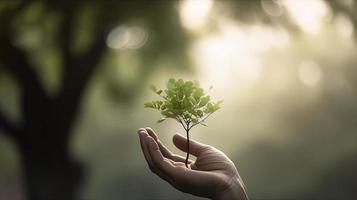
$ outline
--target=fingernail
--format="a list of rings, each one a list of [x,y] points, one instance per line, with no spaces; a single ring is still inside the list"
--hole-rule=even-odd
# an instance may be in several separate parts
[[[138,133],[147,131],[143,128],[139,128],[137,132]]]
[[[183,138],[187,138],[185,136],[179,133],[176,133],[175,136]]]

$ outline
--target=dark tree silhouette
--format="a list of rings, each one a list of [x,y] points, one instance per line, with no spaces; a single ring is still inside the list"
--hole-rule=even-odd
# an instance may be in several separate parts
[[[26,52],[13,44],[11,39],[12,34],[10,26],[16,15],[25,7],[27,3],[23,3],[12,10],[2,13],[1,17],[0,48],[0,58],[3,66],[19,83],[22,89],[21,106],[23,117],[23,124],[13,124],[6,119],[7,118],[0,113],[0,127],[4,129],[6,134],[16,143],[23,162],[24,172],[29,199],[73,199],[76,188],[82,178],[82,166],[71,158],[69,152],[68,147],[71,135],[70,128],[76,116],[78,110],[78,106],[85,87],[92,75],[106,47],[101,34],[97,37],[91,47],[82,56],[74,56],[70,54],[71,33],[69,28],[71,24],[75,6],[68,4],[57,5],[66,13],[61,29],[62,34],[61,49],[64,61],[62,86],[57,96],[50,96],[46,93],[37,76]]]
[[[100,61],[107,50],[105,41],[108,31],[119,23],[125,23],[131,19],[140,19],[146,23],[152,34],[161,38],[148,45],[147,49],[143,49],[141,55],[146,65],[140,72],[147,76],[152,68],[148,63],[158,57],[158,52],[165,48],[166,53],[182,58],[184,54],[185,42],[181,29],[173,1],[160,2],[132,1],[115,2],[107,1],[52,1],[30,1],[17,2],[2,2],[0,13],[0,68],[2,72],[6,72],[14,78],[20,87],[21,93],[20,99],[22,119],[19,123],[12,122],[5,114],[0,112],[0,128],[5,135],[16,144],[22,162],[23,172],[28,199],[33,200],[49,199],[54,200],[69,200],[78,198],[76,192],[84,177],[84,166],[71,157],[69,146],[73,134],[71,128],[75,121],[83,94],[96,69],[101,65]],[[61,81],[59,90],[52,94],[47,91],[36,70],[38,66],[32,59],[32,52],[16,44],[16,22],[27,9],[34,4],[41,4],[45,10],[41,20],[53,12],[60,16],[60,21],[54,21],[56,28],[51,42],[60,53],[61,67]],[[87,48],[76,53],[73,49],[75,41],[78,37],[75,27],[82,9],[89,6],[90,5],[96,15],[95,19],[90,19],[93,30],[89,33],[92,37]],[[135,87],[137,91],[145,79],[144,75]],[[174,31],[175,40],[170,39],[174,35],[170,31]],[[120,89],[113,91],[119,93]],[[166,22],[166,27],[161,26]],[[162,17],[166,15],[171,17]]]

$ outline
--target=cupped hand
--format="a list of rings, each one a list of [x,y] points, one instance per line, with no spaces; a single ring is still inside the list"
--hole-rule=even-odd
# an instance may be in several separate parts
[[[164,146],[155,133],[151,128],[140,128],[138,132],[140,139],[141,147],[145,158],[151,171],[168,182],[174,187],[180,191],[203,197],[220,200],[222,199],[233,200],[248,199],[243,182],[233,162],[222,152],[214,147],[190,140],[190,153],[196,157],[196,161],[188,160],[188,169],[185,165],[185,158],[179,155],[174,154]],[[186,138],[182,135],[176,134],[173,138],[173,142],[176,147],[185,152],[187,152]]]

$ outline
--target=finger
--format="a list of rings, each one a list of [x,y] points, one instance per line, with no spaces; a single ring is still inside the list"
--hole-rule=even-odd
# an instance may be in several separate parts
[[[145,158],[149,167],[149,169],[160,177],[166,180],[167,179],[169,179],[166,176],[159,171],[153,162],[153,161],[149,152],[148,142],[149,141],[145,138],[150,137],[146,131],[145,129],[139,129],[138,132],[140,139],[141,147]]]
[[[164,157],[159,149],[158,145],[152,137],[148,136],[146,138],[148,145],[149,153],[152,160],[153,168],[155,171],[152,172],[162,175],[160,177],[164,179],[170,183],[173,184],[173,180],[175,179],[175,167],[168,159]]]
[[[158,140],[157,143],[161,152],[162,153],[164,157],[168,158],[176,162],[185,162],[185,157],[175,154],[174,154],[164,146],[160,140]],[[193,163],[193,161],[192,160],[188,160],[188,164]]]
[[[145,128],[145,129],[148,133],[148,134],[154,138],[156,142],[158,140],[158,136],[157,135],[152,128],[148,127]]]
[[[168,148],[164,146],[160,140],[159,141],[157,134],[149,127],[144,128],[146,129],[149,135],[153,137],[156,142],[158,143],[159,147],[160,150],[165,157],[170,158],[171,158],[173,154],[171,152]]]
[[[144,155],[144,157],[146,160],[150,168],[151,165],[149,164],[152,163],[151,157],[150,157],[146,142],[145,138],[148,136],[148,135],[145,129],[139,129],[138,132],[138,136],[139,134],[141,148]]]
[[[209,146],[198,142],[194,140],[190,139],[189,144],[189,153],[197,157],[202,151],[208,148],[209,148]],[[179,134],[175,134],[173,138],[173,142],[176,147],[185,152],[187,152],[187,138]]]
[[[159,139],[157,135],[152,128],[148,127],[145,128],[145,129],[149,135],[153,137],[157,143],[161,152],[162,153],[164,157],[168,158],[176,162],[185,162],[185,158],[179,155],[173,154]],[[188,163],[193,163],[193,161],[191,160],[189,160]]]

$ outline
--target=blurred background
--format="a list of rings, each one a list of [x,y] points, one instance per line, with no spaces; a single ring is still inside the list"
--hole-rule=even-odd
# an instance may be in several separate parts
[[[172,151],[184,155],[173,147],[171,140],[174,132],[184,132],[174,120],[156,124],[160,116],[158,112],[143,107],[143,102],[157,98],[148,88],[152,84],[162,88],[170,77],[199,80],[204,88],[214,85],[211,95],[213,99],[224,100],[222,108],[207,121],[208,127],[199,127],[192,130],[191,137],[221,149],[235,162],[252,199],[357,199],[357,136],[356,132],[357,108],[357,55],[356,50],[357,2],[353,0],[285,0],[217,1],[212,0],[154,1],[18,1],[2,0],[0,4],[0,199],[13,200],[69,199],[98,200],[131,199],[203,199],[179,192],[150,172],[142,155],[136,131],[140,127],[150,126],[155,129],[162,140]]]

